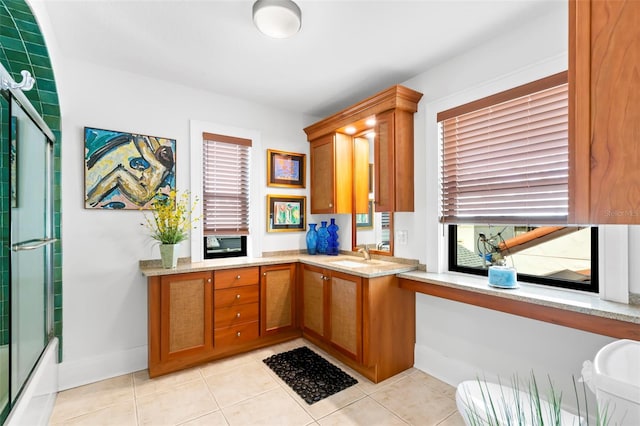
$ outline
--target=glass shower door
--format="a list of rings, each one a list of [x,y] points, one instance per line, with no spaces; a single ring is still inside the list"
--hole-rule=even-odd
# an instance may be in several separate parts
[[[48,294],[47,290],[51,279],[50,273],[51,245],[52,239],[50,200],[51,144],[48,139],[16,102],[12,100],[11,109],[11,133],[15,149],[15,157],[12,162],[11,221],[11,401],[16,398],[37,362],[47,343],[49,333],[47,322]]]
[[[9,398],[9,330],[10,324],[9,315],[10,297],[9,299],[10,271],[9,263],[10,255],[10,224],[9,217],[11,184],[6,171],[10,169],[10,158],[11,154],[10,141],[10,120],[9,103],[3,92],[0,96],[0,136],[2,160],[0,166],[2,173],[0,177],[0,209],[1,213],[0,222],[2,229],[2,244],[0,248],[0,272],[1,276],[0,291],[0,410],[0,419],[5,419],[10,409]]]

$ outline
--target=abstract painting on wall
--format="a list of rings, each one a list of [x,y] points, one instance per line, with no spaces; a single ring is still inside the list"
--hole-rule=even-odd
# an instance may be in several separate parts
[[[96,209],[151,209],[154,199],[167,197],[175,187],[176,141],[172,139],[86,127],[84,131],[85,147],[85,208]]]

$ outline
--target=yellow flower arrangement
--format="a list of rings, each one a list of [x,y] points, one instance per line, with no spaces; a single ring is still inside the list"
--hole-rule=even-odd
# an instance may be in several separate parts
[[[188,192],[184,192],[179,197],[177,192],[173,190],[166,196],[160,194],[152,204],[153,208],[152,219],[145,214],[146,226],[151,232],[151,237],[163,244],[176,244],[188,238],[190,230],[198,220],[198,218],[192,218],[198,200],[197,199],[190,205],[189,200],[190,196]]]

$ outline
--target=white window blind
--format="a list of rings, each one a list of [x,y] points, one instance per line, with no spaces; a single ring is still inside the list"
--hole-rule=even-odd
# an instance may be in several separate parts
[[[249,233],[249,176],[251,140],[207,133],[203,133],[203,227],[204,235],[241,235]]]
[[[438,114],[442,141],[441,184],[442,200],[441,223],[566,223],[568,214],[568,96],[567,73],[563,72]]]

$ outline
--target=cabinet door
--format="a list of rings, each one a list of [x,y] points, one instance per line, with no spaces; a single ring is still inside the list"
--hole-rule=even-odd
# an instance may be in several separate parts
[[[310,198],[311,214],[326,213],[335,213],[335,172],[334,149],[334,139],[332,134],[320,138],[311,142],[310,151],[310,183],[311,191]]]
[[[213,346],[213,308],[213,288],[211,272],[198,272],[183,274],[169,275],[161,277],[160,282],[161,287],[160,294],[161,303],[160,324],[161,341],[160,346],[160,357],[162,361],[166,361],[183,357],[196,356],[200,354],[205,355],[211,351]]]
[[[260,285],[261,299],[261,335],[267,335],[293,329],[295,326],[295,264],[267,266],[261,267],[261,280]]]
[[[369,208],[369,194],[373,186],[370,180],[373,176],[369,176],[370,154],[369,139],[362,137],[353,138],[353,145],[354,149],[353,158],[354,199],[353,212],[357,214],[368,214]]]
[[[394,142],[395,138],[394,131],[394,112],[391,111],[376,115],[376,133],[374,149],[375,185],[375,212],[391,212],[395,210],[394,201],[395,175],[394,168]]]
[[[620,1],[570,1],[570,62],[569,69],[570,101],[570,132],[571,166],[570,209],[571,223],[618,224],[640,224],[640,151],[639,147],[640,123],[640,81],[637,70],[640,59],[639,43],[640,37],[640,2],[633,0]]]
[[[353,180],[353,141],[351,137],[340,133],[333,133],[317,139],[311,142],[310,153],[311,213],[315,214],[328,213],[351,213],[352,208]]]
[[[305,331],[314,333],[321,337],[325,337],[325,301],[327,300],[325,288],[325,284],[328,278],[323,273],[321,269],[305,265],[303,269],[302,297],[303,327]]]
[[[362,360],[362,278],[332,271],[330,283],[330,305],[329,310],[330,316],[329,339],[332,345],[342,353],[359,362]]]

